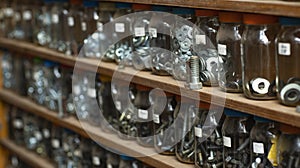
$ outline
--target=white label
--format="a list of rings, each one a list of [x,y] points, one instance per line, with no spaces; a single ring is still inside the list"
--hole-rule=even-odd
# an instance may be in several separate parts
[[[18,129],[22,128],[23,127],[23,123],[22,120],[18,119],[15,119],[13,122],[14,127]]]
[[[229,137],[223,136],[223,142],[224,146],[229,147],[231,147],[231,138]]]
[[[151,37],[156,38],[157,38],[157,29],[155,28],[149,28],[149,33]]]
[[[206,36],[204,35],[196,35],[195,38],[195,43],[199,45],[200,44],[206,45]]]
[[[81,85],[77,85],[73,86],[73,93],[77,95],[81,94],[80,93],[80,89],[81,91],[80,86]]]
[[[253,142],[253,152],[259,154],[264,154],[264,144],[262,143]]]
[[[134,29],[135,35],[136,37],[140,37],[145,36],[145,28],[143,27],[135,27]]]
[[[203,137],[202,130],[202,128],[194,127],[195,135],[196,136],[200,138]]]
[[[115,26],[115,31],[118,32],[125,32],[125,24],[123,23],[116,23]]]
[[[30,20],[31,20],[32,16],[31,11],[24,11],[23,14],[23,19],[27,21]]]
[[[221,55],[227,55],[227,46],[222,44],[218,44],[218,54]]]
[[[116,101],[115,104],[116,109],[120,111],[121,109],[121,102],[120,101]]]
[[[278,53],[281,55],[290,56],[291,54],[291,47],[290,43],[279,43],[278,46]]]
[[[74,18],[72,17],[68,17],[68,26],[73,27],[75,25]]]
[[[7,17],[11,17],[12,16],[14,12],[12,8],[6,8],[4,11],[4,12]]]
[[[53,139],[51,142],[53,148],[57,148],[56,149],[60,147],[60,143],[58,139]]]
[[[82,31],[86,31],[87,30],[87,26],[86,22],[81,22],[81,27]]]
[[[97,30],[99,31],[103,31],[103,23],[101,22],[97,22]]]
[[[16,12],[14,16],[15,20],[16,21],[20,21],[21,19],[21,14],[18,12]]]
[[[42,139],[42,135],[40,131],[35,131],[34,134],[35,138],[39,141],[43,140]]]
[[[93,156],[93,160],[92,158],[93,162],[93,164],[97,166],[100,166],[101,164],[100,158],[96,156]]]
[[[43,134],[44,138],[50,138],[50,131],[49,130],[45,128],[44,130],[43,128]]]
[[[58,14],[52,14],[52,23],[56,24],[59,23],[59,18]]]
[[[157,124],[161,123],[160,122],[160,118],[158,114],[153,114],[153,122]]]
[[[93,19],[96,20],[100,19],[99,18],[99,16],[96,11],[95,11],[93,15]]]
[[[96,96],[96,89],[94,88],[88,88],[88,94],[91,98],[95,98]]]
[[[147,120],[148,118],[148,111],[147,110],[139,109],[138,110],[138,116],[140,119],[144,119]]]

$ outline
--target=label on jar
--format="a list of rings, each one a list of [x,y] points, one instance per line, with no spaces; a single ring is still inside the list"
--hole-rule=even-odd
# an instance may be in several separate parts
[[[14,12],[12,8],[6,8],[4,11],[5,16],[7,17],[11,17],[12,16]]]
[[[23,121],[19,119],[14,119],[13,124],[14,128],[19,129],[21,129],[23,126]]]
[[[227,46],[222,44],[218,44],[218,54],[221,55],[227,55]]]
[[[50,131],[46,128],[43,129],[43,134],[44,138],[50,138]]]
[[[194,127],[195,136],[200,138],[203,137],[202,130],[202,128]]]
[[[148,111],[147,110],[139,109],[138,110],[138,116],[140,119],[144,119],[147,120],[148,118]]]
[[[253,152],[259,154],[264,154],[264,144],[262,143],[253,142]]]
[[[145,28],[143,27],[135,27],[134,29],[135,35],[136,37],[140,37],[145,36]]]
[[[52,23],[56,24],[59,23],[59,15],[57,14],[52,14]]]
[[[53,148],[57,149],[58,148],[60,147],[60,143],[58,139],[52,139],[51,143]]]
[[[75,25],[74,18],[70,16],[69,18],[68,16],[68,26],[73,27]]]
[[[103,23],[101,22],[97,22],[97,30],[101,32],[103,31]]]
[[[125,32],[125,24],[123,23],[116,23],[115,26],[115,32],[121,32],[121,33]]]
[[[158,114],[153,114],[153,122],[157,124],[161,123],[160,122],[160,118]]]
[[[35,138],[39,141],[43,140],[42,139],[42,135],[40,131],[35,131],[34,134]]]
[[[102,165],[101,164],[100,158],[97,156],[93,156],[92,163],[93,161],[93,165],[98,166]]]
[[[151,37],[156,38],[157,38],[157,29],[155,28],[149,28],[149,33]]]
[[[21,14],[18,12],[16,12],[14,16],[15,21],[17,21],[17,22],[21,20]]]
[[[87,26],[86,22],[81,22],[81,27],[82,31],[86,31],[87,30]]]
[[[116,109],[120,111],[121,109],[121,102],[119,101],[115,101],[115,105]]]
[[[92,98],[96,98],[96,89],[94,88],[88,88],[88,92],[87,90],[88,94],[88,96]]]
[[[74,85],[73,88],[73,93],[77,95],[81,94],[80,93],[80,89],[81,91],[80,86],[81,85]]]
[[[27,21],[32,19],[32,16],[31,11],[27,10],[23,12],[23,18],[26,22]]]
[[[223,142],[224,146],[231,148],[231,138],[229,137],[223,136]]]
[[[278,43],[278,53],[281,55],[290,56],[291,54],[291,47],[290,43]]]
[[[195,43],[199,45],[200,44],[206,45],[206,36],[204,35],[196,35],[195,38]]]

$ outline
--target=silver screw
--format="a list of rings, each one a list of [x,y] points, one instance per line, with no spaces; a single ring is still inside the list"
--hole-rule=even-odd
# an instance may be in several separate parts
[[[188,75],[186,87],[190,88],[192,90],[198,90],[202,88],[202,83],[201,83],[199,78],[200,72],[200,58],[197,56],[191,56],[187,62],[186,61],[187,75]]]

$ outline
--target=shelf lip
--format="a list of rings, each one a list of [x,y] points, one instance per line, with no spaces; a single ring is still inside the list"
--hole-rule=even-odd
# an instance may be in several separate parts
[[[24,147],[20,146],[16,144],[11,140],[3,138],[4,139],[0,139],[0,144],[7,149],[18,156],[20,159],[33,167],[42,168],[55,168],[54,163],[51,162],[45,158],[43,158],[40,156],[29,150]]]
[[[128,141],[120,139],[116,134],[108,133],[103,132],[99,127],[93,126],[89,124],[84,122],[80,122],[74,117],[59,118],[56,112],[51,111],[44,107],[36,104],[28,98],[20,96],[8,90],[0,89],[0,99],[19,108],[44,118],[62,127],[67,128],[87,138],[91,138],[95,140],[105,146],[111,148],[128,155],[139,155],[147,153],[155,153],[154,148],[146,148],[138,145],[136,141]],[[165,167],[169,168],[174,167],[191,168],[192,166],[188,164],[181,163],[176,160],[175,156],[167,156],[157,154],[147,157],[137,157],[137,159],[143,161],[143,162],[155,167]]]

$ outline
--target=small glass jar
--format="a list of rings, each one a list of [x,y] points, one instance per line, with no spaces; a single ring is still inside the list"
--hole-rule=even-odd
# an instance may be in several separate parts
[[[276,75],[275,60],[275,39],[278,32],[279,27],[277,23],[277,17],[273,16],[252,14],[244,14],[243,18],[245,26],[245,30],[242,36],[242,68],[243,88],[244,94],[247,98],[256,99],[274,99],[276,96],[276,88],[275,79]]]
[[[209,107],[213,105],[207,103],[201,102],[199,105],[199,111],[194,130],[195,132],[195,167],[199,168],[204,167],[208,168],[211,167],[223,167],[223,141],[221,129],[223,122],[222,114],[220,114],[220,109],[213,107]]]
[[[9,135],[12,140],[18,145],[24,145],[24,118],[26,118],[22,116],[22,111],[16,108],[12,107],[10,107],[9,117]]]
[[[175,128],[175,138],[176,142],[178,142],[175,146],[175,150],[176,158],[180,161],[185,163],[194,164],[195,159],[194,140],[195,138],[194,127],[196,120],[196,116],[198,112],[196,106],[196,102],[193,100],[183,97],[176,96],[177,105],[175,109],[174,115],[175,121],[174,120]]]
[[[299,70],[300,64],[300,54],[299,56],[300,48],[300,42],[296,39],[300,38],[300,20],[297,18],[293,18],[281,17],[280,20],[281,25],[281,30],[277,36],[276,41],[277,50],[276,51],[276,61],[277,74],[276,83],[278,91],[277,92],[277,96],[281,103],[285,105],[293,106],[300,105],[300,68]]]
[[[236,92],[238,93],[243,91],[242,82],[242,76],[241,53],[241,43],[243,27],[242,24],[242,14],[235,12],[220,12],[219,14],[220,26],[218,30],[217,36],[217,40],[218,56],[219,56],[218,63],[218,79],[221,90],[228,92]]]
[[[40,132],[37,121],[37,117],[32,115],[33,114],[26,114],[24,118],[24,139],[26,148],[30,150],[35,151],[39,142],[42,140],[42,135]]]
[[[217,61],[218,63],[217,48],[216,37],[219,25],[218,18],[218,12],[213,10],[209,10],[197,9],[199,10],[195,10],[196,20],[195,25],[196,25],[193,29],[193,49],[195,53],[199,56],[201,61],[199,62],[201,63],[200,68],[200,81],[205,85],[211,86],[215,86],[218,84],[217,79]]]
[[[33,14],[34,9],[32,8],[33,6],[33,4],[25,1],[25,2],[22,7],[22,19],[21,23],[22,29],[24,33],[24,38],[22,40],[29,42],[32,42],[33,40],[33,33],[34,21]]]
[[[63,159],[63,164],[66,164],[67,167],[78,167],[82,166],[82,162],[81,164],[82,158],[82,152],[80,148],[81,142],[82,144],[81,138],[79,135],[72,131],[68,129],[63,129],[62,140],[62,147],[64,152]]]
[[[250,135],[250,143],[251,157],[250,164],[251,162],[251,167],[256,168],[262,167],[267,168],[272,168],[277,166],[276,159],[275,155],[273,150],[277,144],[273,143],[278,139],[279,131],[275,126],[275,124],[273,121],[263,118],[255,116],[254,118],[255,122],[255,124],[251,130]]]
[[[173,66],[172,74],[175,79],[184,81],[187,79],[186,62],[193,54],[193,29],[192,25],[187,25],[187,21],[194,23],[195,22],[194,13],[194,9],[184,8],[173,8],[172,10],[173,14],[179,15],[177,16],[182,18],[181,19],[176,19],[175,17],[175,23],[176,24],[172,25],[171,32],[171,51],[173,52],[172,56]],[[185,18],[186,22],[183,22],[182,17],[184,20]]]
[[[60,65],[61,72],[62,76],[62,94],[63,106],[64,116],[68,116],[75,115],[75,106],[73,101],[72,88],[72,83],[73,67],[65,65]]]
[[[134,104],[137,116],[137,124],[136,122],[137,130],[137,142],[141,145],[147,147],[153,147],[154,143],[154,137],[153,122],[153,118],[152,114],[149,109],[151,105],[150,103],[149,96],[151,89],[151,88],[144,86],[140,85],[136,85],[137,93],[136,91],[136,96],[134,100]]]
[[[93,140],[92,140],[88,138],[81,137],[80,148],[80,150],[82,154],[81,160],[80,160],[82,167],[92,167],[93,163],[92,165],[92,159],[91,161],[92,155],[92,145],[94,145]]]
[[[250,115],[233,110],[225,108],[224,112],[226,116],[224,123],[222,127],[223,145],[223,159],[224,167],[234,167],[247,168],[250,164],[250,131],[253,124],[253,121]]]
[[[161,154],[170,155],[174,155],[175,153],[175,128],[173,122],[174,124],[174,113],[176,105],[176,101],[174,95],[170,93],[164,93],[158,90],[154,90],[156,91],[151,95],[150,96],[152,106],[151,111],[153,115],[154,129],[154,146],[157,152]]]
[[[45,89],[46,84],[45,75],[43,69],[43,63],[41,59],[39,58],[34,58],[33,61],[32,78],[32,87],[29,87],[28,91],[28,95],[32,95],[33,100],[37,103],[41,105],[44,105],[46,96],[46,87]]]
[[[105,161],[106,163],[106,157],[106,153],[105,149],[104,149],[99,145],[93,141],[92,144],[91,154],[92,156],[92,168],[106,168]]]
[[[13,59],[13,55],[8,51],[4,51],[4,53],[1,60],[1,64],[3,80],[3,87],[7,89],[13,89],[15,85],[14,68]]]
[[[14,17],[14,11],[12,7],[12,4],[9,2],[5,2],[7,3],[4,3],[3,11],[4,17],[4,36],[8,38],[10,38],[9,33],[13,30],[14,26],[14,20],[13,15]]]
[[[85,77],[86,73],[87,72],[79,71],[75,73],[73,73],[72,80],[72,86],[73,100],[75,108],[77,118],[82,120],[86,120],[87,118],[87,105],[85,100],[87,99],[87,88],[88,80],[86,76]]]
[[[12,4],[13,10],[13,14],[12,18],[13,24],[13,28],[9,34],[8,33],[9,38],[20,40],[24,40],[25,38],[25,33],[22,26],[22,9],[24,5],[24,4],[21,3],[21,1],[14,1]]]
[[[51,157],[50,159],[54,161],[57,167],[58,166],[65,165],[66,163],[65,153],[64,152],[62,138],[63,140],[62,134],[63,136],[63,130],[62,128],[55,125],[53,125],[51,131]]]
[[[290,125],[280,124],[280,129],[282,133],[279,138],[277,148],[277,150],[278,168],[296,168],[300,166],[299,159],[300,161],[300,129],[296,127],[288,126]]]

